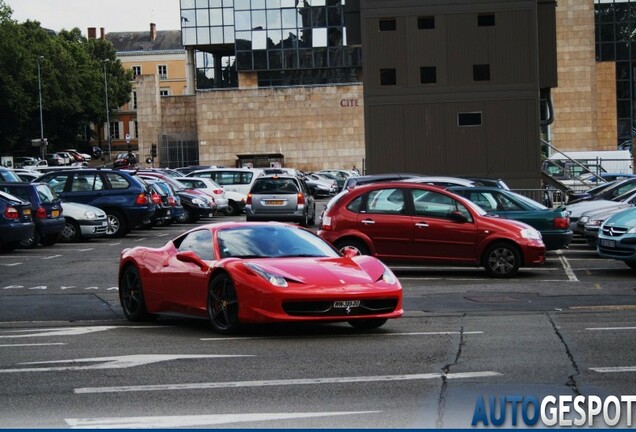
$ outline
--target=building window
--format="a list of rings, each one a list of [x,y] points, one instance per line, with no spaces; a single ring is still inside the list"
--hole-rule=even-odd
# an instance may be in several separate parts
[[[119,122],[117,121],[113,122],[110,122],[110,131],[109,129],[111,139],[120,139],[120,135]]]
[[[162,97],[171,95],[170,94],[170,90],[168,89],[160,89],[160,96]]]
[[[160,79],[166,79],[168,78],[167,69],[167,65],[158,65],[157,67],[157,71]]]
[[[392,68],[390,69],[380,69],[380,85],[384,86],[395,85],[396,85],[396,69]]]
[[[133,91],[132,94],[131,103],[132,101],[132,109],[135,110],[137,109],[137,95],[136,91]]]
[[[434,29],[435,27],[435,17],[429,16],[425,17],[418,17],[417,21],[418,29]]]
[[[140,75],[141,75],[142,71],[141,66],[134,66],[132,67],[133,75],[133,79]]]
[[[483,64],[479,65],[473,65],[473,80],[476,81],[489,81],[490,79],[490,65],[488,64]]]
[[[134,125],[134,138],[138,138],[139,137],[138,132],[138,121],[136,120],[133,121]]]
[[[423,84],[428,84],[435,83],[437,82],[436,77],[436,67],[432,66],[429,66],[425,67],[420,67],[420,83]]]
[[[478,26],[481,27],[495,26],[495,15],[493,14],[481,14],[483,15],[478,15]]]
[[[379,21],[379,31],[396,31],[396,27],[397,27],[395,18],[381,18]]]
[[[457,123],[458,127],[467,127],[482,126],[482,112],[469,112],[467,113],[457,113]]]

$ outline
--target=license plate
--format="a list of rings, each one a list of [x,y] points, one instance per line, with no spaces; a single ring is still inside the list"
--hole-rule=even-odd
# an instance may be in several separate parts
[[[610,248],[615,248],[616,246],[616,242],[612,240],[610,240],[600,239],[599,242],[600,246]]]
[[[353,300],[351,301],[335,301],[334,304],[334,308],[342,308],[355,307],[359,307],[360,303],[360,300]]]
[[[269,201],[265,201],[266,205],[276,206],[280,206],[284,205],[284,201],[282,200],[267,200]]]
[[[58,217],[60,213],[59,210],[52,210],[52,217]]]
[[[24,209],[24,215],[26,216],[31,215],[31,209]]]

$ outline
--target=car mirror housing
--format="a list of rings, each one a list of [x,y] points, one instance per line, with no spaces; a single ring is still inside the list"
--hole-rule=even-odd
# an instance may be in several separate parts
[[[203,271],[207,271],[209,268],[207,264],[193,251],[185,251],[181,252],[178,252],[176,256],[177,260],[188,263],[192,263],[196,265]]]

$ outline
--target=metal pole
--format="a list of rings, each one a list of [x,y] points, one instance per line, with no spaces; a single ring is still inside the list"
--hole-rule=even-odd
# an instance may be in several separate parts
[[[106,63],[110,61],[109,59],[103,60],[104,70],[104,74],[105,96],[106,118],[106,128],[108,144],[109,160],[110,161],[112,160],[111,147],[110,120],[109,117],[108,91],[108,85],[106,67]]]
[[[42,55],[37,57],[38,81],[39,105],[40,127],[40,147],[41,159],[44,160],[46,159],[45,147],[44,142],[43,121],[42,100],[41,79],[40,64],[40,60],[44,58]]]

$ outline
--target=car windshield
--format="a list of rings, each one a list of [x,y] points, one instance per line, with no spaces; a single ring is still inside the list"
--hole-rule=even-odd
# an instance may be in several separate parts
[[[338,257],[339,255],[332,247],[312,233],[302,229],[293,227],[258,225],[254,226],[222,229],[217,232],[217,240],[222,258],[232,257],[245,258],[299,257]]]
[[[299,190],[294,180],[289,178],[263,178],[257,180],[252,188],[251,193],[256,194],[296,194]]]

